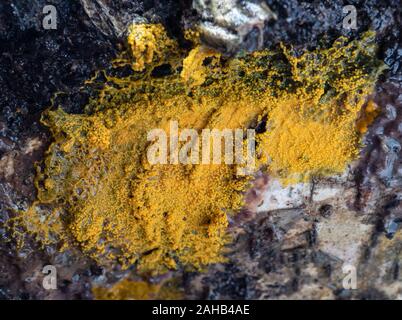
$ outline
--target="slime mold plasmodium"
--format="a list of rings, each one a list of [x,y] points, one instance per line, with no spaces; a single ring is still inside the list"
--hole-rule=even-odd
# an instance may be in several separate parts
[[[182,298],[182,295],[180,291],[176,289],[176,283],[152,284],[142,281],[133,281],[125,279],[108,288],[98,287],[94,287],[92,291],[95,299],[100,300],[149,300],[153,299],[168,300],[177,300]]]
[[[243,206],[243,194],[252,180],[251,176],[236,176],[236,165],[215,164],[185,165],[151,165],[146,157],[148,147],[147,133],[156,127],[169,132],[169,121],[178,121],[180,128],[207,129],[224,129],[253,128],[265,121],[267,130],[257,133],[257,167],[280,179],[285,183],[309,179],[313,176],[339,173],[358,155],[361,134],[356,125],[383,65],[375,56],[374,34],[369,32],[357,40],[338,39],[331,48],[320,48],[298,56],[284,46],[274,50],[263,50],[235,58],[227,58],[211,50],[197,45],[189,52],[180,48],[177,42],[169,37],[161,25],[134,25],[128,39],[131,52],[115,60],[119,65],[130,64],[135,72],[125,78],[116,78],[106,74],[107,80],[97,97],[89,102],[85,114],[67,114],[61,109],[49,111],[43,116],[43,123],[49,127],[54,138],[42,166],[38,166],[37,181],[38,199],[29,210],[20,214],[19,221],[44,244],[59,242],[65,247],[74,246],[103,265],[117,262],[124,267],[136,264],[139,270],[157,273],[182,266],[199,268],[208,264],[224,261],[225,245],[231,240],[226,231],[229,215],[234,215]],[[161,75],[156,71],[167,66],[168,72]]]

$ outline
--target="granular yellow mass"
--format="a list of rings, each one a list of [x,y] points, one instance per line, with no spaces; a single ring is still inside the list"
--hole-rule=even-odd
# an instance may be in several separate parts
[[[134,71],[142,71],[145,67],[145,65],[153,62],[157,62],[162,58],[164,54],[168,54],[168,50],[174,50],[175,44],[173,40],[169,39],[164,29],[160,25],[146,24],[139,24],[130,26],[129,34],[127,40],[128,44],[130,47],[132,55],[134,59],[132,66]],[[163,41],[163,46],[159,45]]]
[[[281,108],[277,108],[270,113],[270,122],[271,128],[263,135],[262,142],[262,147],[270,159],[270,170],[274,171],[278,171],[286,183],[304,181],[308,181],[312,174],[329,174],[343,171],[346,164],[358,154],[358,137],[354,131],[354,119],[349,116],[344,119],[339,119],[336,121],[322,121],[309,117],[304,117],[301,113],[297,111],[298,106],[296,101],[293,105],[290,100],[288,105],[284,104]]]
[[[183,298],[178,290],[172,287],[169,287],[169,284],[161,285],[156,285],[150,284],[146,282],[140,281],[132,281],[124,279],[119,282],[110,288],[94,287],[92,291],[95,299],[100,300],[149,300],[153,299],[164,300],[175,300]]]
[[[253,176],[236,176],[237,164],[194,164],[188,165],[150,164],[146,155],[150,145],[146,134],[157,127],[168,132],[170,121],[177,121],[180,128],[191,128],[200,133],[203,129],[240,129],[255,128],[259,123],[266,122],[266,131],[260,130],[256,137],[256,164],[270,174],[284,180],[299,181],[313,176],[339,173],[358,153],[361,135],[355,124],[383,66],[375,57],[374,34],[368,33],[359,40],[338,39],[331,48],[322,48],[297,56],[284,46],[274,51],[265,50],[230,59],[197,45],[189,52],[181,49],[175,40],[170,39],[161,25],[137,25],[132,27],[128,41],[131,51],[117,60],[118,64],[130,64],[136,72],[125,78],[115,78],[106,74],[107,80],[97,98],[90,101],[85,114],[75,115],[66,113],[60,109],[46,112],[42,122],[49,127],[54,138],[43,165],[38,168],[37,180],[38,200],[30,209],[19,216],[25,227],[43,243],[61,242],[67,247],[74,246],[103,265],[117,263],[125,267],[135,264],[138,270],[160,272],[181,266],[199,268],[205,265],[223,261],[223,251],[230,238],[227,234],[228,218],[241,208],[244,193]],[[43,207],[51,208],[52,213],[44,218]],[[170,72],[159,73],[162,68]]]

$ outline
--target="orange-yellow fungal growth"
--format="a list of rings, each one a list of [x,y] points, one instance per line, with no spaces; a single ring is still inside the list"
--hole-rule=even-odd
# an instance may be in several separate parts
[[[174,41],[168,38],[167,34],[162,25],[156,24],[139,24],[130,26],[129,34],[127,39],[134,61],[132,65],[134,71],[142,71],[145,67],[145,65],[154,62],[156,62],[162,58],[164,54],[169,53],[176,45]]]
[[[343,171],[348,162],[355,158],[359,150],[360,134],[355,124],[367,96],[371,91],[383,64],[375,58],[374,34],[368,33],[361,40],[349,41],[343,38],[337,41],[332,48],[313,51],[296,57],[286,48],[256,52],[240,58],[227,59],[200,46],[185,54],[174,40],[169,39],[160,25],[138,25],[132,27],[128,40],[132,53],[133,70],[142,70],[126,78],[113,78],[109,76],[98,97],[89,103],[85,114],[77,115],[67,114],[61,110],[49,111],[42,120],[51,130],[55,141],[49,148],[46,159],[37,176],[38,200],[27,212],[23,212],[20,217],[28,231],[36,234],[42,242],[62,241],[68,246],[73,245],[102,264],[119,262],[124,268],[136,263],[139,269],[160,272],[180,266],[200,267],[212,263],[223,261],[222,251],[230,239],[225,232],[228,224],[227,215],[235,214],[242,205],[243,192],[252,178],[236,176],[236,165],[215,164],[185,165],[151,165],[146,158],[148,147],[147,132],[158,127],[168,132],[170,120],[178,121],[180,128],[191,128],[200,133],[203,129],[222,129],[255,128],[258,122],[266,118],[266,132],[257,134],[257,165],[266,164],[268,172],[284,181],[306,179],[314,175],[334,174]],[[42,226],[43,215],[39,209],[45,205],[54,211],[45,218],[46,228]],[[170,73],[158,74],[158,66],[170,66]]]
[[[357,122],[356,126],[358,131],[362,134],[366,133],[370,124],[373,122],[380,112],[379,108],[376,104],[376,103],[370,100],[362,111],[362,115]]]
[[[207,76],[211,69],[212,64],[216,65],[216,64],[220,56],[221,55],[208,48],[200,46],[198,46],[193,49],[183,61],[183,69],[181,73],[181,76],[186,83],[189,83],[190,86],[198,86],[202,85],[205,81]],[[204,62],[207,58],[211,59],[208,66],[204,66]]]
[[[182,298],[180,292],[173,288],[169,288],[168,285],[155,285],[147,283],[148,282],[138,281],[122,280],[110,288],[96,287],[92,289],[93,294],[95,299],[100,300],[152,300],[156,299],[161,300],[176,300]]]
[[[356,141],[357,137],[352,128],[356,117],[349,117],[344,120],[326,122],[305,117],[297,110],[298,106],[296,102],[289,101],[289,105],[283,105],[281,109],[277,108],[270,113],[271,125],[271,129],[263,136],[262,143],[262,147],[269,156],[271,161],[271,170],[280,172],[287,182],[296,182],[301,178],[308,179],[310,174],[315,172],[326,173],[342,172],[346,164],[357,155]],[[305,173],[306,177],[300,177],[301,173]]]

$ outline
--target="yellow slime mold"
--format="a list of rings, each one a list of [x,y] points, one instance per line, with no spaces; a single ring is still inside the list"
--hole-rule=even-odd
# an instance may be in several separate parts
[[[155,285],[147,283],[148,282],[138,281],[122,280],[110,288],[96,287],[92,289],[93,294],[95,299],[100,300],[151,300],[155,299],[162,300],[175,300],[180,299],[183,297],[178,290],[174,288],[169,287],[168,284],[162,285]]]
[[[205,129],[224,129],[255,128],[258,122],[266,119],[267,131],[257,135],[257,165],[266,165],[269,173],[284,180],[298,181],[312,176],[342,172],[347,164],[357,156],[361,135],[356,128],[356,122],[367,95],[371,92],[382,65],[375,57],[374,35],[370,32],[359,40],[349,42],[343,38],[338,40],[332,48],[307,52],[297,58],[290,50],[283,47],[275,51],[261,51],[239,58],[227,59],[212,51],[196,46],[192,51],[185,53],[174,40],[169,39],[161,25],[137,25],[132,27],[128,42],[131,49],[130,60],[119,59],[118,63],[130,63],[137,72],[123,79],[109,77],[98,98],[91,101],[82,115],[67,114],[61,110],[49,111],[42,120],[52,131],[54,142],[49,148],[46,159],[37,176],[38,202],[20,216],[28,232],[35,233],[44,244],[61,241],[67,246],[73,245],[102,264],[119,262],[124,268],[136,263],[139,269],[161,272],[181,265],[198,268],[208,264],[223,261],[222,251],[230,239],[225,232],[228,224],[227,215],[231,215],[241,208],[243,192],[252,178],[236,176],[236,165],[214,164],[186,165],[150,165],[145,157],[150,144],[147,140],[147,132],[160,127],[168,132],[170,120],[178,121],[180,128]],[[39,208],[45,206],[53,208],[52,214],[44,218]],[[163,65],[171,71],[160,76],[157,70]]]

